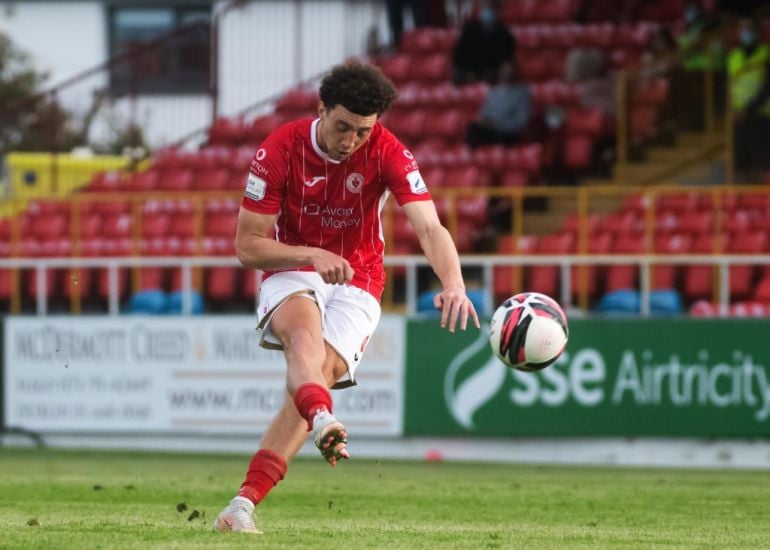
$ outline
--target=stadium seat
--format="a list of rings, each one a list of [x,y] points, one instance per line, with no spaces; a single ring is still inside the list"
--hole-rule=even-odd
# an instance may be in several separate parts
[[[125,184],[125,173],[120,171],[106,171],[102,172],[98,172],[92,177],[91,181],[87,187],[87,191],[98,192],[109,192],[121,190]]]
[[[579,266],[581,265],[572,265],[571,272],[572,292],[573,296],[578,296],[585,284],[585,289],[589,297],[595,296],[600,288],[600,280],[602,276],[602,270],[599,266],[593,265]],[[593,254],[607,254],[613,249],[613,235],[609,233],[589,233],[588,246],[588,253]],[[582,282],[585,276],[585,283]]]
[[[258,271],[247,269],[243,274],[243,284],[242,297],[252,299],[256,299],[259,289],[260,276]]]
[[[389,114],[387,121],[387,127],[395,134],[405,141],[410,146],[420,141],[425,130],[425,112],[421,111],[407,111],[407,112],[395,110]]]
[[[491,184],[491,178],[488,171],[477,166],[468,166],[449,171],[445,173],[444,187],[489,187]]]
[[[765,252],[767,248],[767,233],[763,231],[753,231],[755,232],[738,233],[734,234],[728,243],[726,252],[734,254],[759,254]],[[729,269],[729,276],[730,282],[729,289],[731,299],[740,299],[748,297],[751,293],[755,276],[757,271],[755,266],[751,264],[739,265],[732,264]]]
[[[524,290],[523,268],[516,266],[495,266],[493,270],[494,283],[493,288],[495,303],[500,303],[506,298]],[[538,238],[533,235],[522,235],[518,240],[512,235],[503,235],[497,238],[497,252],[501,254],[512,255],[515,253],[519,255],[527,255],[533,253],[537,246]],[[518,242],[518,252],[516,248]]]
[[[126,213],[118,213],[120,214],[105,215],[103,219],[102,228],[102,237],[109,239],[113,239],[130,238],[133,220],[131,215]]]
[[[446,111],[433,113],[426,118],[426,126],[424,129],[424,135],[428,138],[440,138],[449,143],[462,142],[464,138],[467,121],[463,113],[457,110],[450,110]]]
[[[610,291],[603,295],[599,303],[599,311],[606,314],[639,314],[641,303],[639,292],[635,290],[626,288]]]
[[[253,119],[248,125],[246,129],[246,134],[249,140],[256,145],[262,142],[267,136],[284,123],[286,119],[284,115],[280,113],[273,113],[261,116]],[[246,145],[242,147],[249,148],[248,161],[253,157],[254,151],[251,145]],[[241,156],[240,147],[235,154],[240,158]]]
[[[534,265],[529,270],[528,283],[527,288],[536,292],[540,292],[555,298],[559,295],[559,283],[560,275],[558,265]],[[563,232],[543,236],[539,239],[536,252],[539,254],[558,255],[568,254],[574,252],[575,241],[573,233]]]
[[[226,189],[230,178],[230,171],[224,168],[212,168],[210,169],[201,171],[194,175],[194,178],[192,182],[192,190],[209,191],[217,191]]]
[[[168,215],[164,214],[152,214],[150,215],[143,215],[140,226],[141,226],[141,236],[146,239],[166,237],[169,231],[170,220]]]
[[[319,98],[316,89],[296,88],[287,92],[276,102],[275,109],[277,113],[288,112],[301,112],[314,111],[317,107]]]
[[[234,239],[236,232],[237,220],[237,216],[227,213],[223,214],[213,214],[207,215],[204,226],[205,234],[212,237],[222,237]]]
[[[692,242],[692,237],[688,234],[675,233],[663,235],[656,237],[655,242],[654,251],[659,254],[685,254],[691,252]],[[664,265],[653,265],[651,268],[651,289],[655,290],[662,289],[672,289],[677,288],[677,279],[680,268],[674,265],[666,264]]]
[[[158,177],[157,188],[164,191],[173,191],[177,192],[190,190],[193,182],[193,174],[192,170],[184,169],[164,172]]]
[[[159,170],[154,169],[150,169],[145,171],[132,174],[127,185],[129,191],[139,192],[156,190],[158,186],[160,174]]]
[[[450,77],[451,57],[442,52],[414,56],[409,67],[408,75],[411,80],[426,83],[432,83],[444,81]]]
[[[616,290],[631,289],[637,288],[637,280],[640,267],[636,264],[616,265],[607,266],[605,285],[605,292],[611,292]],[[646,242],[644,234],[636,233],[621,233],[616,236],[613,249],[613,252],[617,254],[643,254],[646,249]]]
[[[206,298],[214,300],[227,300],[232,299],[236,296],[238,276],[241,270],[233,267],[212,267],[206,271],[205,288],[205,294]]]
[[[181,213],[183,214],[174,214],[170,215],[170,221],[168,229],[168,234],[179,238],[189,238],[195,236],[195,218],[191,215]]]
[[[90,239],[98,237],[101,233],[102,221],[102,215],[91,212],[81,214],[79,237],[81,239]]]
[[[56,213],[45,215],[37,215],[31,221],[28,235],[39,240],[46,240],[58,238],[69,234],[69,224],[68,217],[63,214]]]
[[[244,124],[243,118],[238,117],[218,117],[209,129],[208,140],[210,144],[237,145],[241,143],[248,135],[248,131]]]
[[[684,268],[683,279],[683,294],[686,300],[709,299],[713,298],[714,284],[714,267],[710,265],[689,265]],[[706,233],[694,237],[692,251],[695,254],[711,254],[716,250],[717,244],[714,239],[713,235]]]
[[[91,286],[94,279],[94,270],[83,268],[72,268],[64,272],[63,296],[68,299],[72,296],[76,294],[83,298],[87,298],[91,296]]]
[[[413,56],[404,54],[396,54],[396,55],[381,58],[377,61],[383,73],[397,84],[407,80],[410,74],[410,68]]]
[[[500,16],[502,21],[509,24],[529,23],[539,20],[538,0],[519,0],[516,2],[502,2]]]

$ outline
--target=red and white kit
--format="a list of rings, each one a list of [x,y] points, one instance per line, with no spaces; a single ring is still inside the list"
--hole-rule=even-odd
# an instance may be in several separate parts
[[[277,130],[261,145],[252,161],[243,204],[244,208],[261,214],[279,214],[276,225],[276,240],[291,245],[303,245],[324,248],[348,260],[355,273],[352,284],[367,291],[379,300],[383,290],[385,277],[382,260],[384,246],[380,216],[389,193],[393,194],[400,205],[413,201],[431,199],[411,152],[386,129],[377,122],[368,141],[348,158],[341,161],[332,160],[319,147],[316,141],[316,125],[320,121],[307,119],[287,124]],[[309,265],[301,270],[313,270]]]
[[[317,120],[306,119],[284,125],[269,136],[257,151],[251,165],[242,206],[251,211],[263,214],[277,214],[275,240],[291,245],[319,247],[335,253],[346,259],[354,271],[354,277],[350,284],[374,297],[377,310],[373,326],[362,327],[361,334],[351,335],[351,343],[330,341],[325,324],[333,321],[329,315],[324,317],[324,336],[343,358],[356,353],[360,359],[362,341],[370,336],[379,318],[379,300],[384,289],[385,275],[382,260],[384,242],[381,224],[381,212],[391,192],[399,205],[431,198],[412,153],[379,123],[375,125],[367,142],[349,157],[341,161],[334,161],[320,149],[316,139]],[[259,310],[262,326],[278,304],[274,303],[284,292],[277,289],[277,280],[271,281],[277,272],[265,272]],[[290,271],[313,271],[312,265]],[[270,294],[271,303],[264,303],[265,294]],[[362,300],[362,307],[370,307],[368,300]],[[338,347],[350,347],[350,354]]]

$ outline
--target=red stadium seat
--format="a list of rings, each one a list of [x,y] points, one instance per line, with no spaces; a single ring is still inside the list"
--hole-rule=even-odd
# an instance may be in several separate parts
[[[141,233],[143,239],[167,237],[169,231],[170,221],[169,216],[165,214],[152,214],[150,215],[143,215],[141,222]]]
[[[516,266],[500,266],[493,268],[494,281],[493,290],[495,298],[495,303],[499,303],[505,299],[523,290],[523,268]],[[497,252],[503,254],[515,254],[524,255],[531,254],[536,248],[538,240],[536,236],[532,235],[522,235],[517,242],[513,235],[504,235],[497,238]],[[518,251],[515,247],[518,242]],[[516,283],[518,279],[518,286]]]
[[[491,182],[490,176],[488,171],[476,166],[466,166],[446,173],[444,183],[444,187],[486,187],[490,186]]]
[[[539,20],[538,5],[538,0],[520,0],[516,2],[501,2],[501,20],[509,24],[527,23]]]
[[[450,57],[442,52],[413,57],[409,70],[409,78],[413,80],[428,83],[432,83],[444,81],[449,78],[451,63]]]
[[[215,168],[201,171],[194,175],[194,178],[192,182],[192,189],[204,191],[214,191],[223,190],[227,188],[230,178],[230,171],[224,168]]]
[[[449,143],[456,142],[460,142],[464,140],[467,121],[463,113],[457,110],[448,110],[450,111],[439,112],[427,117],[424,131],[427,138],[433,137],[442,139]]]
[[[410,68],[412,60],[412,56],[404,54],[398,54],[391,56],[378,59],[378,63],[384,74],[397,83],[403,82],[409,78],[410,72]]]
[[[639,268],[637,264],[629,264],[621,265],[615,264],[607,267],[605,286],[605,291],[607,292],[624,289],[631,289],[637,287],[637,277],[639,272]],[[645,252],[646,248],[646,242],[644,234],[636,233],[618,233],[614,243],[613,252],[617,254],[641,254]]]
[[[601,276],[603,271],[599,266],[591,265],[583,266],[573,265],[571,270],[572,290],[573,296],[578,296],[582,288],[581,277],[585,276],[586,291],[589,297],[596,296],[599,289]],[[588,241],[588,252],[591,254],[607,254],[612,250],[613,244],[613,236],[609,233],[595,233]]]
[[[236,215],[228,214],[214,214],[210,215],[207,215],[204,226],[205,234],[211,237],[224,237],[234,239],[236,233],[237,219],[238,219]]]
[[[102,231],[102,236],[108,239],[113,239],[130,238],[133,220],[131,214],[117,214],[115,215],[107,215],[103,218]]]
[[[128,182],[128,187],[129,191],[135,191],[139,192],[146,191],[152,191],[157,189],[160,172],[154,169],[150,169],[142,172],[137,172],[132,175],[131,176]]]
[[[93,177],[87,188],[88,191],[99,192],[109,192],[121,190],[125,184],[126,180],[126,173],[119,171],[106,171],[96,173]]]
[[[425,118],[426,116],[424,111],[413,111],[403,112],[395,110],[389,114],[387,121],[387,125],[390,130],[410,145],[420,140],[425,130]]]
[[[249,139],[256,145],[260,143],[271,133],[286,121],[284,116],[280,113],[273,113],[261,116],[254,119],[249,123],[246,132]],[[251,149],[251,145],[244,146],[250,149],[245,167],[254,155],[254,150]],[[240,162],[241,156],[240,149],[237,154],[239,165],[244,163]]]
[[[238,276],[241,270],[233,267],[214,267],[207,270],[204,292],[206,297],[213,300],[228,300],[234,298],[236,294]]]
[[[763,231],[756,231],[754,232],[740,233],[734,234],[728,243],[727,252],[735,254],[758,254],[766,251],[767,247],[767,233]],[[731,265],[729,269],[730,289],[730,294],[731,298],[744,298],[749,296],[753,287],[753,282],[757,271],[755,266],[750,264],[744,265]]]
[[[296,88],[284,94],[276,103],[275,109],[277,113],[288,112],[302,112],[315,111],[317,108],[319,99],[317,90],[301,88]]]
[[[656,238],[654,248],[656,253],[663,254],[683,254],[691,252],[692,242],[692,237],[688,234],[668,234]],[[677,278],[681,268],[674,265],[666,264],[664,265],[655,265],[651,267],[651,287],[653,290],[660,289],[673,289],[677,287]]]
[[[158,189],[166,191],[186,191],[191,189],[193,178],[193,171],[184,169],[182,170],[175,170],[162,173],[158,180]]]
[[[69,234],[69,226],[68,217],[63,214],[36,215],[31,221],[29,234],[33,237],[42,240],[58,238]]]
[[[534,265],[529,269],[528,284],[528,288],[536,292],[540,292],[553,297],[559,296],[559,267],[555,265]],[[559,255],[574,252],[575,242],[573,233],[563,232],[546,235],[538,239],[537,254]]]
[[[248,130],[245,126],[242,118],[238,117],[231,118],[227,117],[220,117],[215,120],[209,130],[209,143],[213,144],[236,145],[244,141],[248,134]]]
[[[182,238],[190,238],[195,236],[195,218],[191,215],[182,213],[180,214],[174,214],[170,216],[170,221],[168,229],[168,234],[175,237]]]

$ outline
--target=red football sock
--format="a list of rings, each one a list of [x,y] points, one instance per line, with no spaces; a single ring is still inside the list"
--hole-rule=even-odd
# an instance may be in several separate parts
[[[332,413],[332,399],[328,389],[319,384],[313,383],[305,383],[298,388],[294,396],[294,403],[301,416],[307,420],[308,424],[308,431],[312,430],[312,421],[314,416],[317,411],[324,409]]]
[[[251,460],[247,474],[238,494],[238,496],[247,498],[252,501],[255,505],[265,498],[275,485],[284,478],[287,468],[287,461],[279,454],[270,450],[259,450]]]

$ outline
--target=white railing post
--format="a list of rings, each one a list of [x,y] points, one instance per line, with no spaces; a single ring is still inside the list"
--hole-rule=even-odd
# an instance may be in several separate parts
[[[639,264],[640,276],[640,313],[642,317],[649,317],[651,312],[650,296],[651,288],[651,276],[650,272],[651,270],[650,263],[646,260],[643,259]]]
[[[36,286],[36,311],[38,315],[47,315],[47,297],[46,293],[47,289],[47,272],[45,263],[38,263],[35,267]]]

